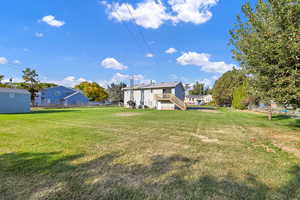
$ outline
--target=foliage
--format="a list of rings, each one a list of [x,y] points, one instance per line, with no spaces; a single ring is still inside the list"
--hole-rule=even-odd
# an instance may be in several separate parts
[[[189,94],[192,95],[203,95],[204,93],[204,85],[203,83],[199,83],[198,80],[193,86],[193,87],[190,91],[189,89]]]
[[[107,99],[108,98],[108,94],[103,87],[101,87],[98,83],[94,82],[90,82],[84,81],[86,82],[81,82],[80,84],[75,86],[75,88],[80,90],[84,92],[84,93],[91,101],[95,101],[100,102]]]
[[[239,61],[241,65],[251,76],[253,80],[251,84],[255,89],[255,91],[262,100],[269,104],[272,100],[278,103],[286,106],[291,105],[295,107],[300,107],[300,16],[300,5],[299,0],[269,0],[267,1],[259,0],[255,9],[252,9],[249,3],[245,4],[242,8],[243,13],[245,16],[246,20],[242,21],[241,17],[237,17],[237,23],[234,29],[230,31],[231,35],[230,43],[234,46],[233,54],[235,59]]]
[[[107,90],[108,92],[110,101],[113,101],[111,102],[116,103],[123,102],[124,96],[124,91],[122,89],[126,87],[126,84],[125,83],[121,83],[117,84],[113,83],[110,85],[109,85]]]
[[[242,110],[247,109],[247,107],[249,104],[249,87],[248,82],[246,79],[243,84],[234,89],[233,93],[233,97],[232,104],[233,108]]]
[[[0,85],[1,83],[4,79],[4,75],[1,75],[0,73]]]
[[[34,105],[35,99],[36,96],[40,88],[39,87],[38,72],[37,74],[36,70],[32,70],[29,68],[25,68],[27,69],[23,70],[23,75],[22,77],[26,84],[24,85],[24,89],[26,89],[30,92],[31,96],[31,100],[33,106]]]
[[[45,83],[39,82],[38,84],[38,88],[41,89],[49,88],[50,87],[54,87],[58,85],[51,83]],[[16,87],[21,89],[25,89],[29,87],[30,84],[28,83],[23,82],[21,83],[13,83],[12,85]]]
[[[231,70],[233,71],[229,71],[223,74],[216,82],[214,86],[212,94],[213,94],[213,98],[217,106],[230,106],[232,105],[233,93],[234,89],[238,87],[243,84],[244,80],[246,80],[246,76],[244,75],[243,71],[235,69]]]

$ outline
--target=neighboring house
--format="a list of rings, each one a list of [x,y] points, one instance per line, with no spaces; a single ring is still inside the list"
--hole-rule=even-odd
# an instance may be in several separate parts
[[[185,94],[185,90],[181,82],[164,82],[162,83],[157,83],[145,84],[135,85],[133,88],[129,87],[123,88],[124,92],[124,106],[129,107],[128,102],[131,100],[135,102],[137,108],[144,107],[155,108],[161,110],[172,110],[179,109],[186,110],[186,106],[184,102]]]
[[[213,100],[212,95],[187,95],[185,98],[185,103],[189,104],[200,105],[208,104],[209,103]]]
[[[4,88],[0,88],[0,113],[23,113],[30,112],[30,106],[31,102],[30,97],[30,93],[26,90],[20,89]]]
[[[84,95],[82,91],[62,86],[55,86],[57,87],[52,87],[44,89],[40,91],[37,98],[36,97],[36,102],[37,106],[43,106],[47,107],[56,106],[77,106],[88,105],[89,103],[89,99]]]

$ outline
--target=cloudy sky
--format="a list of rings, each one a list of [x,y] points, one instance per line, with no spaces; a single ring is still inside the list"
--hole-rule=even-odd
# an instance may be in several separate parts
[[[135,75],[136,82],[146,82],[152,80],[159,82],[168,81],[181,81],[185,83],[192,83],[199,80],[212,86],[214,80],[237,64],[231,57],[231,48],[228,44],[229,38],[229,29],[233,27],[236,17],[240,12],[241,6],[247,0],[109,0],[105,1],[93,0],[70,0],[66,1],[58,0],[45,0],[41,1],[31,0],[3,0],[1,4],[0,61],[0,74],[4,74],[6,78],[13,77],[16,81],[21,79],[21,71],[26,67],[34,68],[39,72],[41,80],[71,86],[85,80],[98,82],[104,85],[114,81],[128,81],[130,75]]]

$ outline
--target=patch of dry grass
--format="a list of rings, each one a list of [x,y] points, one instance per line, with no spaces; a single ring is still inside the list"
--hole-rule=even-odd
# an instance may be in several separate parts
[[[250,115],[243,118],[237,113],[224,113],[220,115],[195,111],[171,111],[161,112],[157,111],[131,112],[117,108],[108,109],[83,109],[76,112],[54,113],[43,115],[11,115],[7,117],[0,116],[0,125],[5,128],[0,130],[0,151],[5,153],[0,153],[0,199],[10,199],[17,200],[30,199],[34,200],[47,199],[146,199],[209,199],[213,200],[228,199],[295,199],[299,198],[300,176],[299,159],[281,150],[273,145],[273,139],[277,141],[283,140],[280,136],[285,137],[287,143],[295,139],[297,133],[276,127],[277,134],[267,120],[263,126],[255,126],[257,118]],[[124,116],[116,117],[121,113],[129,113],[136,114],[134,118]],[[32,129],[31,133],[23,131]]]

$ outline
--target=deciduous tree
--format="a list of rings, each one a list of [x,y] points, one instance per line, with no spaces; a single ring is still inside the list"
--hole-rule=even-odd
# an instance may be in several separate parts
[[[266,0],[268,1],[259,0],[256,5],[255,9],[251,8],[249,2],[241,8],[246,20],[244,20],[240,17],[237,18],[237,23],[234,28],[230,31],[231,35],[230,43],[234,46],[233,53],[235,59],[239,61],[241,65],[251,76],[252,80],[251,84],[260,98],[270,105],[274,101],[285,106],[291,105],[295,107],[300,107],[300,16],[300,4],[299,0]],[[270,106],[269,119],[272,119],[272,111]]]
[[[124,97],[124,91],[122,89],[126,87],[126,84],[124,83],[119,83],[117,84],[113,83],[109,85],[107,91],[108,91],[110,100],[114,103],[124,102],[123,101]]]
[[[107,99],[108,98],[108,94],[103,87],[101,87],[98,83],[94,82],[88,82],[84,81],[86,82],[81,82],[80,84],[75,86],[75,88],[80,90],[84,92],[84,93],[91,101],[95,101],[99,102]]]
[[[233,93],[234,89],[242,85],[246,77],[242,71],[240,70],[234,69],[231,71],[229,71],[223,74],[215,83],[212,94],[213,94],[213,98],[217,106],[230,106],[232,105]]]

